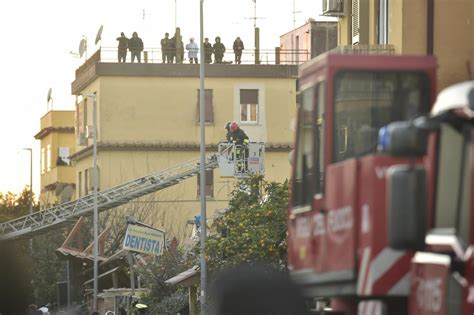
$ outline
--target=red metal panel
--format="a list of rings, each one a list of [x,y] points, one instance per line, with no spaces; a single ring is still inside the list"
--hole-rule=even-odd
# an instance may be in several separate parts
[[[358,268],[358,280],[357,290],[359,295],[408,295],[408,276],[412,254],[400,251],[396,251],[388,247],[387,225],[386,184],[386,171],[392,165],[406,162],[382,155],[375,155],[359,159],[359,165],[360,173],[357,184],[359,200],[358,205],[360,221],[357,232],[359,242],[357,254]]]
[[[446,300],[447,294],[447,282],[449,271],[449,265],[441,264],[428,263],[412,263],[412,278],[410,286],[410,290],[411,294],[409,300],[409,314],[426,315],[447,315],[447,305]]]
[[[356,243],[355,236],[355,206],[356,208],[355,192],[357,172],[357,164],[355,158],[338,164],[329,166],[327,169],[326,180],[326,208],[320,213],[319,218],[320,224],[314,227],[313,232],[314,244],[319,246],[315,259],[315,269],[319,272],[328,272],[350,270],[355,269],[355,247]],[[317,224],[318,218],[313,216],[313,221]]]
[[[310,269],[312,266],[312,259],[313,261],[312,252],[311,237],[312,226],[311,219],[315,211],[312,211],[295,215],[294,217],[290,216],[288,227],[288,255],[289,265],[293,270]]]

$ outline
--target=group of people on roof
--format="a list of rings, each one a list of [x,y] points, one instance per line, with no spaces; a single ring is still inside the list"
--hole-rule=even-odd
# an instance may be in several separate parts
[[[183,63],[184,59],[184,54],[185,48],[188,52],[188,57],[189,63],[198,63],[199,46],[195,41],[194,37],[191,37],[188,44],[184,45],[182,39],[179,27],[172,38],[169,37],[169,33],[165,33],[165,37],[161,41],[162,63]],[[142,39],[138,36],[137,32],[133,32],[132,37],[128,39],[122,31],[121,34],[116,40],[118,41],[118,62],[122,63],[126,62],[127,52],[130,51],[131,55],[131,63],[136,59],[139,64],[141,61],[141,53],[144,49],[144,45]],[[205,63],[211,64],[214,54],[214,64],[225,63],[223,59],[226,49],[219,36],[216,36],[214,45],[210,43],[208,38],[205,38],[203,43],[205,59]],[[238,36],[233,43],[233,49],[235,57],[235,64],[241,64],[242,53],[244,49],[244,44]]]

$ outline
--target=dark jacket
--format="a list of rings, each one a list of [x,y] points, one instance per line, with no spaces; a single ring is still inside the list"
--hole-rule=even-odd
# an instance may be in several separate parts
[[[213,53],[213,49],[212,44],[208,42],[203,44],[205,53],[207,55],[211,55]]]
[[[216,42],[213,47],[214,53],[214,54],[219,56],[223,56],[226,49],[224,45],[223,44],[219,42],[219,43]]]
[[[249,138],[241,128],[236,129],[238,130],[232,132],[232,131],[229,132],[230,136],[230,141],[235,141],[236,144],[242,145],[244,142],[244,140],[249,140]]]
[[[240,40],[235,40],[233,44],[233,48],[234,52],[241,53],[244,49],[244,45],[242,41]]]
[[[170,38],[166,38],[166,37],[162,39],[161,40],[161,49],[164,51],[168,51],[170,48]]]
[[[132,51],[142,51],[143,49],[143,43],[140,37],[135,38],[131,37],[128,42],[129,50]]]
[[[119,50],[126,50],[128,47],[128,43],[129,39],[124,36],[119,36],[121,37],[117,37],[117,41],[119,42],[118,47]]]

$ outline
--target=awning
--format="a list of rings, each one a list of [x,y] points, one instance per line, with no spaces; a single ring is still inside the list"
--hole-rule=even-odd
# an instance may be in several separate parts
[[[198,283],[198,275],[200,275],[200,270],[199,266],[193,266],[193,267],[165,281],[165,283],[173,285],[178,285],[190,286]]]

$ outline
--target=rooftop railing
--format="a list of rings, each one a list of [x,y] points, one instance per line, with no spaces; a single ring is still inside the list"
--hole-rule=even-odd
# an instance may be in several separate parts
[[[305,62],[311,59],[311,55],[310,51],[306,49],[296,50],[291,50],[276,48],[274,49],[262,49],[258,50],[252,49],[247,49],[243,50],[241,58],[241,64],[274,64],[297,65]],[[158,48],[150,47],[145,47],[141,55],[141,63],[163,63],[162,49]],[[118,63],[118,49],[115,47],[102,47],[100,54],[100,62],[105,62]],[[235,55],[233,50],[226,49],[223,59],[223,64],[235,64]],[[188,52],[185,49],[182,63],[189,64]],[[131,62],[131,52],[127,51],[126,60],[127,64]],[[214,55],[212,55],[212,63],[214,63]],[[198,60],[201,54],[198,53]]]

